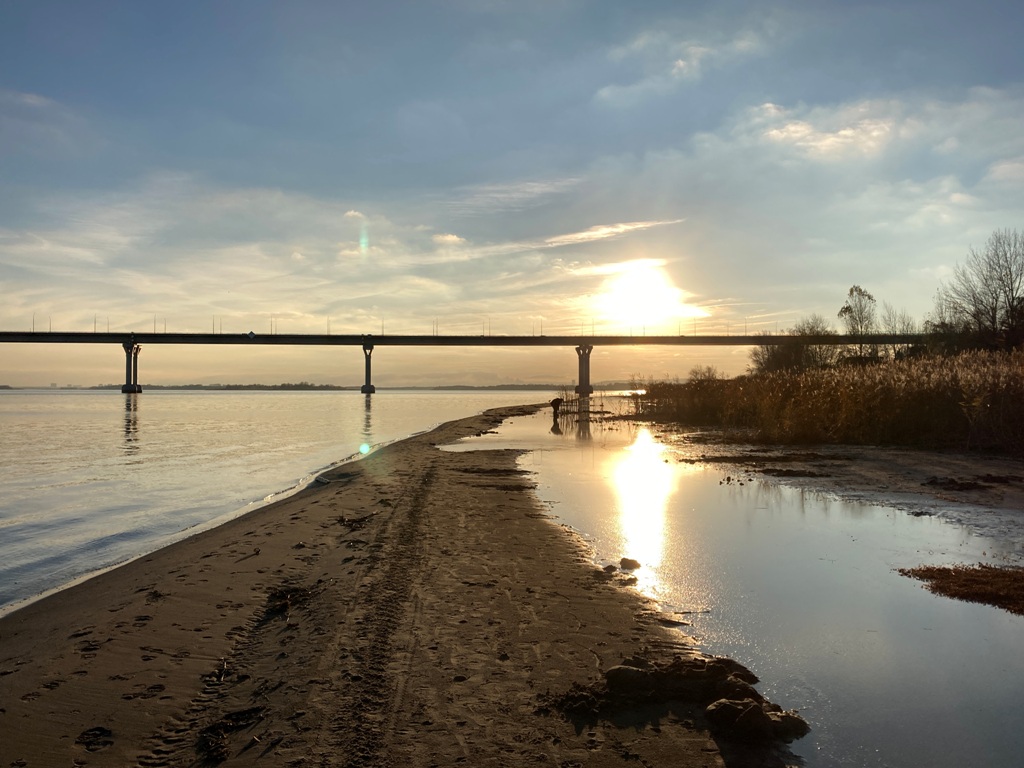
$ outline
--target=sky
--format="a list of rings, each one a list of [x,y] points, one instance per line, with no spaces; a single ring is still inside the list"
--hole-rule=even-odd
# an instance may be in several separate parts
[[[814,312],[834,323],[852,284],[923,321],[943,280],[995,230],[1024,228],[1024,7],[1018,2],[939,0],[744,2],[612,2],[608,0],[420,0],[416,2],[74,2],[0,0],[0,330],[453,334],[684,334],[783,331]],[[242,349],[151,345],[140,353],[141,383],[362,383],[363,361],[358,348]],[[377,386],[570,382],[578,371],[573,349],[474,350],[377,348],[372,361]],[[0,385],[112,384],[124,379],[121,347],[9,345],[0,350]],[[693,366],[714,365],[731,376],[748,368],[744,348],[597,348],[592,359],[592,380],[685,377]]]

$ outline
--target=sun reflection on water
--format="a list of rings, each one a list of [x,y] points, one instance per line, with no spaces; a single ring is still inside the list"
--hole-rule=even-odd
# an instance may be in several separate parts
[[[678,486],[678,477],[674,466],[667,461],[666,447],[655,439],[648,428],[644,427],[638,431],[632,444],[625,449],[612,468],[610,477],[617,501],[618,521],[623,540],[624,556],[639,561],[642,567],[636,572],[639,589],[655,597],[659,589],[658,569],[661,565],[665,546],[665,528],[668,505]]]

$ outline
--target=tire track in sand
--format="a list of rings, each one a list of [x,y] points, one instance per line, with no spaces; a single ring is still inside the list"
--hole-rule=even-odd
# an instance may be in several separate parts
[[[385,565],[378,578],[362,586],[358,602],[363,613],[363,622],[357,634],[358,646],[349,657],[349,684],[341,694],[338,713],[325,722],[326,732],[321,732],[322,765],[368,768],[381,768],[392,765],[384,751],[398,687],[388,671],[394,657],[393,638],[406,615],[422,560],[422,531],[426,510],[426,501],[437,475],[436,465],[431,463],[405,499],[398,500],[392,519],[393,528],[383,539],[388,545],[379,555]]]

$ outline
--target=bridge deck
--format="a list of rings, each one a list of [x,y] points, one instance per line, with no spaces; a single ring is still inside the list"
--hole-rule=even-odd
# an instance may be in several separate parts
[[[216,345],[373,346],[527,347],[628,346],[773,346],[795,342],[816,345],[887,344],[911,344],[923,342],[927,336],[920,334],[873,334],[855,337],[846,335],[809,336],[787,335],[678,335],[674,336],[572,335],[548,336],[460,335],[259,334],[90,332],[0,332],[0,343],[125,344]]]

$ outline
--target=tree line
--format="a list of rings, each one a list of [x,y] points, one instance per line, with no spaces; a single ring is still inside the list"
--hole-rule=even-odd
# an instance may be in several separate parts
[[[1005,229],[993,232],[981,250],[971,248],[964,262],[956,267],[951,278],[937,289],[933,312],[920,324],[905,311],[883,302],[880,311],[873,295],[859,285],[852,285],[837,316],[847,335],[854,338],[874,333],[897,334],[926,334],[926,343],[914,347],[896,344],[880,346],[854,342],[849,345],[805,345],[794,339],[792,344],[762,345],[752,349],[749,368],[751,373],[767,373],[790,370],[797,371],[830,368],[845,363],[865,364],[931,353],[947,354],[971,350],[1006,350],[1024,347],[1024,235],[1014,230]],[[818,314],[811,314],[786,331],[787,336],[833,336],[838,334],[827,319]],[[708,371],[700,371],[697,378],[707,378]]]

